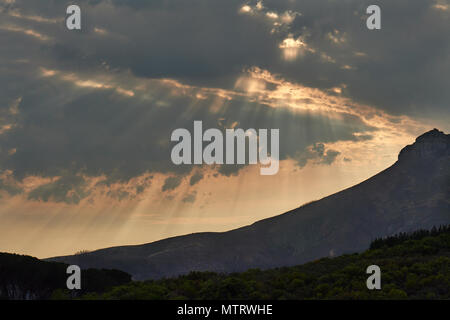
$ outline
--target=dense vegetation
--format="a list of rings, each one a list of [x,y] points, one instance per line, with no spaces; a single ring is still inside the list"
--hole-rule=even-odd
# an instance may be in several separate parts
[[[422,230],[408,234],[404,233],[391,237],[373,240],[369,250],[359,254],[349,254],[334,258],[324,258],[303,265],[266,270],[252,269],[242,273],[224,274],[209,272],[193,272],[184,276],[154,281],[131,282],[131,276],[119,270],[102,270],[90,269],[82,271],[82,291],[69,291],[65,289],[67,277],[66,271],[67,265],[62,263],[46,262],[28,256],[0,253],[0,299],[66,299],[73,298],[94,299],[450,299],[450,225],[428,231]],[[380,266],[382,289],[370,291],[366,286],[366,267],[374,264]]]
[[[442,226],[438,228],[434,227],[430,230],[420,230],[408,233],[400,233],[393,236],[382,238],[377,238],[370,244],[370,249],[377,249],[385,247],[391,247],[406,241],[409,240],[419,240],[424,238],[428,236],[434,236],[438,235],[442,233],[446,233],[450,232],[450,225]]]
[[[222,274],[207,272],[195,272],[175,278],[154,281],[134,282],[113,288],[104,293],[96,294],[92,293],[84,295],[83,299],[450,299],[450,226],[428,231],[418,231],[411,234],[402,234],[384,239],[376,239],[369,250],[359,254],[351,254],[333,258],[325,258],[298,266],[273,269],[264,271],[253,269],[242,273]],[[374,264],[381,268],[381,290],[368,290],[366,286],[367,277],[366,268]]]
[[[62,289],[66,287],[66,282],[68,275],[66,272],[68,265],[62,263],[50,262],[46,262],[29,256],[4,253],[0,253],[0,299],[47,299],[51,297],[61,297]],[[122,285],[131,281],[131,276],[124,272],[116,270],[105,270],[90,269],[82,271],[82,289],[79,291],[73,291],[73,294],[80,295],[90,292],[95,292],[100,293],[114,286]]]

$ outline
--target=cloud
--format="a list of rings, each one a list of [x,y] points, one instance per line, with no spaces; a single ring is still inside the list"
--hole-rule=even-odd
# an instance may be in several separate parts
[[[50,201],[59,202],[63,202],[69,204],[78,204],[82,199],[86,198],[89,194],[85,187],[86,183],[83,177],[79,176],[72,175],[69,175],[58,178],[56,181],[50,183],[44,184],[32,190],[28,194],[28,200],[40,200],[46,202]]]
[[[236,0],[224,1],[197,0],[187,5],[183,0],[171,1],[170,5],[163,1],[80,1],[85,22],[82,32],[69,32],[61,26],[55,27],[55,21],[61,21],[66,3],[59,1],[22,1],[2,4],[3,36],[13,45],[19,38],[16,32],[7,32],[7,26],[14,26],[32,35],[40,35],[52,40],[31,50],[30,54],[39,53],[39,58],[66,70],[88,70],[102,62],[112,70],[130,70],[135,76],[150,78],[171,78],[198,85],[231,88],[242,70],[250,66],[259,66],[294,82],[322,89],[329,89],[345,82],[347,87],[342,94],[359,102],[369,104],[395,114],[433,117],[438,112],[445,112],[450,97],[447,88],[450,83],[450,72],[438,72],[450,69],[449,51],[450,46],[445,37],[449,26],[447,1],[399,1],[382,3],[383,22],[380,32],[371,32],[365,27],[366,9],[371,1],[321,2],[313,0],[294,2],[289,0],[244,2]],[[286,47],[286,39],[299,40],[308,48],[307,54],[291,54],[298,51],[298,47]],[[21,44],[28,39],[20,38]],[[286,59],[295,62],[286,64]],[[404,37],[411,33],[415,37]]]
[[[301,168],[305,166],[309,161],[313,161],[314,164],[318,164],[331,165],[335,160],[338,155],[340,155],[340,152],[335,150],[331,149],[326,150],[324,143],[316,143],[308,148],[306,152],[301,153],[297,154],[294,158],[296,160],[296,164]]]
[[[182,202],[187,203],[194,203],[196,199],[196,192],[194,191],[195,192],[186,195],[182,200]]]
[[[339,151],[333,150],[329,149],[331,150],[327,150],[326,154],[323,155],[321,161],[321,163],[325,164],[330,165],[334,162],[336,158],[340,153]]]
[[[83,34],[58,40],[65,52],[76,52],[87,61],[105,59],[112,68],[130,69],[135,75],[152,78],[165,77],[178,79],[192,84],[230,88],[243,68],[250,66],[259,66],[292,81],[321,89],[332,88],[345,81],[347,87],[343,94],[357,101],[375,106],[392,113],[419,116],[432,116],[438,111],[445,112],[450,95],[445,89],[450,83],[450,72],[438,72],[450,68],[449,42],[445,38],[450,21],[437,10],[430,10],[430,1],[399,1],[383,3],[381,11],[390,13],[384,17],[382,30],[377,33],[371,32],[365,27],[366,9],[370,1],[329,2],[325,5],[314,0],[296,2],[282,1],[263,1],[258,8],[257,1],[247,4],[251,9],[251,14],[240,14],[239,9],[245,4],[241,1],[196,1],[188,7],[181,1],[172,2],[170,7],[163,2],[131,4],[119,1],[112,2],[113,6],[101,1],[86,6],[86,14],[93,18],[101,29],[108,25],[111,32],[123,36],[125,40],[107,39],[100,41],[97,36]],[[295,42],[300,37],[309,50],[306,55],[288,55],[295,63],[286,64],[286,53],[296,49],[279,48],[291,35]],[[274,16],[281,20],[285,11],[296,17],[286,20],[285,27],[274,33]],[[75,44],[81,42],[95,44],[95,53]],[[128,51],[111,50],[111,46],[126,46]],[[367,53],[365,57],[354,57],[354,51]],[[322,57],[330,57],[337,63],[330,65]],[[109,26],[108,20],[118,21],[115,25]],[[59,56],[62,62],[72,58]],[[152,28],[146,28],[148,21],[152,21]],[[405,38],[404,34],[415,34]]]
[[[130,195],[130,193],[124,190],[110,190],[109,192],[108,190],[107,196],[117,199],[119,201],[121,201],[125,199],[128,199]]]
[[[182,177],[178,176],[172,176],[174,177],[170,177],[166,178],[162,187],[162,191],[169,191],[174,189],[177,188],[180,184],[182,180]]]
[[[192,128],[193,120],[202,120],[205,128],[218,127],[218,122],[241,128],[280,128],[280,159],[297,159],[301,165],[311,159],[328,165],[337,159],[338,151],[325,149],[321,155],[309,147],[341,141],[367,141],[372,139],[381,118],[389,114],[423,116],[445,119],[448,115],[450,74],[449,43],[444,39],[449,23],[444,11],[433,9],[427,1],[399,1],[383,4],[382,10],[391,13],[384,18],[381,33],[368,32],[364,22],[366,1],[329,2],[325,5],[316,1],[212,1],[196,0],[188,4],[184,1],[80,1],[84,24],[81,32],[68,32],[61,21],[64,16],[66,3],[59,1],[18,1],[0,3],[0,33],[6,44],[0,55],[0,83],[2,90],[0,101],[0,169],[10,170],[19,182],[29,176],[56,178],[61,176],[80,177],[105,177],[109,184],[128,181],[148,173],[160,173],[177,177],[190,175],[194,167],[172,165],[170,135],[175,128]],[[83,187],[76,193],[54,182],[31,193],[32,200],[74,202],[84,198]],[[219,166],[217,172],[226,176],[238,174],[242,166]],[[163,191],[172,190],[182,182],[171,179],[164,184]],[[191,187],[200,180],[201,168],[190,177]],[[67,193],[55,194],[54,187],[62,187]],[[121,197],[121,193],[110,193],[112,197]],[[140,194],[146,188],[135,186]],[[126,189],[129,198],[136,193]],[[404,37],[406,32],[415,37]],[[241,11],[246,4],[250,9]]]
[[[449,4],[447,0],[437,0],[432,6],[433,9],[444,11],[448,11],[449,9]]]
[[[0,179],[0,190],[4,190],[5,191],[10,195],[12,196],[20,194],[23,192],[23,189],[15,183],[13,182],[9,182],[2,179]]]
[[[191,177],[189,181],[189,184],[192,186],[196,184],[201,180],[202,180],[204,176],[201,172],[197,172],[195,173],[194,173]]]
[[[193,169],[188,166],[175,166],[170,160],[171,145],[170,140],[171,131],[181,127],[192,131],[193,120],[203,120],[204,129],[216,127],[220,121],[244,128],[281,128],[280,158],[285,159],[313,143],[321,141],[356,140],[355,132],[361,134],[375,130],[356,116],[343,113],[336,116],[330,114],[305,114],[286,108],[275,108],[236,92],[232,99],[222,99],[220,110],[211,110],[221,92],[203,91],[204,98],[199,100],[196,95],[201,88],[179,87],[179,84],[158,80],[141,80],[120,73],[116,79],[101,74],[90,76],[90,83],[97,85],[79,86],[79,82],[85,83],[89,74],[73,74],[70,78],[62,71],[54,70],[49,74],[48,69],[33,68],[26,64],[16,64],[0,77],[0,81],[5,83],[5,97],[11,97],[4,105],[9,106],[20,97],[20,102],[16,103],[17,115],[10,119],[16,124],[0,136],[1,147],[6,150],[17,150],[13,154],[0,156],[0,164],[13,172],[18,180],[30,175],[57,176],[64,171],[91,176],[106,175],[110,181],[125,181],[148,172],[187,174]],[[133,96],[124,95],[117,92],[116,88],[125,86],[125,82],[140,87]],[[31,90],[26,91],[20,90],[12,84],[20,81]],[[223,168],[219,171],[227,175],[230,168]],[[259,117],[254,117],[255,111]],[[307,137],[303,132],[309,132]]]

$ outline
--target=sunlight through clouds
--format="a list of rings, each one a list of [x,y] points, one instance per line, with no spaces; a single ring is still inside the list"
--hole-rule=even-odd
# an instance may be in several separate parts
[[[434,127],[449,131],[449,81],[448,1],[413,2],[408,8],[392,1],[384,5],[392,15],[415,17],[410,21],[405,18],[389,21],[389,32],[370,33],[362,22],[366,14],[360,1],[321,3],[317,1],[225,1],[221,3],[200,1],[187,5],[185,1],[81,1],[83,27],[81,31],[68,31],[64,24],[66,3],[57,1],[44,5],[42,1],[4,0],[0,2],[0,33],[5,44],[0,51],[0,214],[0,241],[5,249],[41,256],[70,254],[77,250],[146,242],[197,231],[221,231],[245,225],[294,208],[360,182],[394,163],[401,148],[420,134]],[[216,165],[176,166],[170,161],[172,131],[178,128],[191,129],[194,121],[202,121],[205,129],[273,128],[280,130],[279,173],[274,176],[261,177],[259,165]]]

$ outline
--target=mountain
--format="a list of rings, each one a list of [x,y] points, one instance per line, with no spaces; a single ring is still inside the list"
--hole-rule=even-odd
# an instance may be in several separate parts
[[[198,233],[166,239],[142,245],[114,247],[77,255],[50,258],[49,260],[75,264],[83,268],[112,268],[122,270],[131,274],[135,280],[154,279],[179,275],[194,271],[237,272],[253,268],[267,269],[276,267],[297,265],[319,258],[366,250],[373,239],[450,223],[450,135],[435,129],[418,137],[414,143],[402,149],[395,164],[360,184],[288,212],[241,228],[221,233]]]
[[[82,296],[81,299],[123,300],[128,299],[165,300],[170,299],[209,300],[271,300],[350,299],[355,300],[372,299],[407,299],[416,300],[421,299],[450,300],[450,225],[437,229],[429,230],[419,230],[412,233],[404,233],[390,237],[376,240],[370,244],[370,249],[358,254],[343,255],[335,258],[324,258],[302,265],[265,270],[251,269],[241,273],[221,274],[210,272],[194,272],[177,277],[153,281],[133,282],[109,289],[102,293],[90,293]],[[368,290],[366,284],[367,277],[366,270],[369,265],[378,265],[381,271],[381,290]]]

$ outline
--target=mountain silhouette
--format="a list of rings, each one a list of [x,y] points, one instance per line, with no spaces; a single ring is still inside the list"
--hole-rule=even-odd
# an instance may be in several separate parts
[[[254,268],[262,269],[301,264],[319,258],[366,250],[373,239],[420,229],[428,229],[434,226],[450,224],[450,135],[434,129],[418,137],[414,143],[402,149],[395,164],[360,184],[274,217],[262,220],[241,228],[222,233],[198,233],[175,237],[141,245],[123,246],[108,248],[77,255],[50,258],[47,260],[76,264],[83,268],[105,268],[122,270],[132,275],[134,280],[154,279],[179,275],[194,271],[236,272]]]

